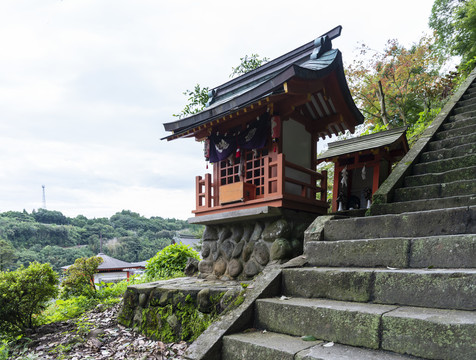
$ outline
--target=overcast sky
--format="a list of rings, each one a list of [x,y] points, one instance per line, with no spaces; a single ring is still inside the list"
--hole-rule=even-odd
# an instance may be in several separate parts
[[[159,140],[166,135],[162,123],[176,120],[171,115],[180,111],[187,102],[182,92],[197,85],[215,87],[227,81],[232,67],[237,66],[241,57],[255,53],[272,59],[312,40],[338,25],[344,26],[341,37],[333,41],[333,46],[342,50],[344,62],[351,62],[359,42],[381,51],[387,39],[396,38],[405,45],[416,42],[422,34],[429,32],[427,25],[433,0],[402,0],[398,2],[377,0],[319,1],[229,1],[65,0],[0,0],[0,212],[25,209],[29,212],[42,206],[42,185],[46,186],[47,209],[60,211],[67,216],[108,217],[125,208],[149,217],[154,216],[187,219],[195,205],[195,176],[206,172],[201,145],[190,138],[168,142]]]

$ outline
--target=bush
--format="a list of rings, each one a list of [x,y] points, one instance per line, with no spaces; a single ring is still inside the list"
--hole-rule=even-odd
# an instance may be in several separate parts
[[[151,281],[158,278],[165,277],[170,277],[183,272],[189,257],[200,259],[199,254],[189,246],[178,243],[167,246],[167,247],[157,253],[154,257],[147,261],[146,268],[147,279]]]
[[[66,277],[62,283],[62,289],[61,298],[66,299],[72,296],[81,296],[91,297],[95,295],[96,291],[96,287],[94,283],[94,275],[97,271],[98,267],[103,261],[102,257],[95,256],[88,258],[80,258],[76,259],[75,263],[66,270]]]
[[[46,308],[48,301],[57,296],[58,275],[54,272],[49,264],[40,264],[34,261],[26,269],[22,266],[18,269],[14,271],[0,272],[0,332],[7,333],[14,333],[22,331],[27,328],[31,328],[37,324],[37,316]]]

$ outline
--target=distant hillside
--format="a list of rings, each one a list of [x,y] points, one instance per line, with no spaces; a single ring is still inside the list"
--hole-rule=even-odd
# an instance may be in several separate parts
[[[14,269],[22,264],[27,265],[34,260],[42,263],[49,262],[56,271],[65,265],[72,264],[76,258],[96,255],[100,250],[100,238],[103,245],[102,251],[106,254],[125,261],[132,262],[143,261],[153,256],[160,250],[171,243],[173,237],[178,233],[199,234],[202,227],[195,225],[189,225],[186,221],[156,217],[146,218],[137,213],[126,210],[117,213],[109,218],[99,218],[89,219],[81,215],[74,218],[67,217],[58,211],[40,209],[31,213],[11,211],[0,213],[0,268]]]

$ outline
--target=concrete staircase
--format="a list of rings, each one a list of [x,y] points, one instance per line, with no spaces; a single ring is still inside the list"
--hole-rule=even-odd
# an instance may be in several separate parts
[[[452,359],[463,360],[476,359],[476,83],[473,76],[472,84],[468,85],[464,94],[455,101],[448,115],[420,150],[397,188],[392,190],[393,202],[372,205],[371,216],[360,218],[331,219],[315,230],[318,234],[306,233],[305,253],[308,267],[282,269],[281,296],[256,300],[254,314],[254,329],[225,336],[222,347],[222,359],[266,359],[321,360],[358,359],[388,360],[407,359]]]

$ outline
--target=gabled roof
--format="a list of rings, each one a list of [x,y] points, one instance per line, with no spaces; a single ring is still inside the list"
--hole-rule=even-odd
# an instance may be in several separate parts
[[[119,270],[129,268],[135,268],[143,266],[137,263],[129,263],[109,256],[103,253],[98,253],[97,257],[102,257],[103,261],[98,267],[98,271],[100,272],[101,271],[117,269]],[[62,269],[64,270],[68,269],[71,265],[66,265],[68,266],[63,266]]]
[[[346,83],[343,68],[341,51],[332,49],[331,40],[340,35],[341,27],[340,25],[314,41],[308,43],[257,68],[210,91],[208,106],[202,111],[186,118],[164,124],[165,130],[174,132],[169,136],[165,138],[169,140],[185,136],[190,136],[205,128],[231,117],[241,110],[262,108],[266,109],[269,103],[283,99],[282,94],[291,94],[288,86],[291,81],[297,82],[319,80],[334,72],[347,109],[350,114],[346,120],[350,128],[363,122],[363,117],[354,104]]]
[[[405,134],[407,128],[406,126],[389,130],[353,138],[333,142],[328,144],[328,150],[318,156],[318,161],[325,161],[338,156],[355,153],[361,151],[374,149],[382,147],[394,147],[399,145],[403,142],[402,146],[406,147],[405,151],[409,150]]]
[[[99,271],[103,270],[114,269],[119,269],[135,267],[136,265],[117,259],[114,258],[104,254],[105,253],[100,253],[96,256],[103,258],[103,262],[97,267]]]

